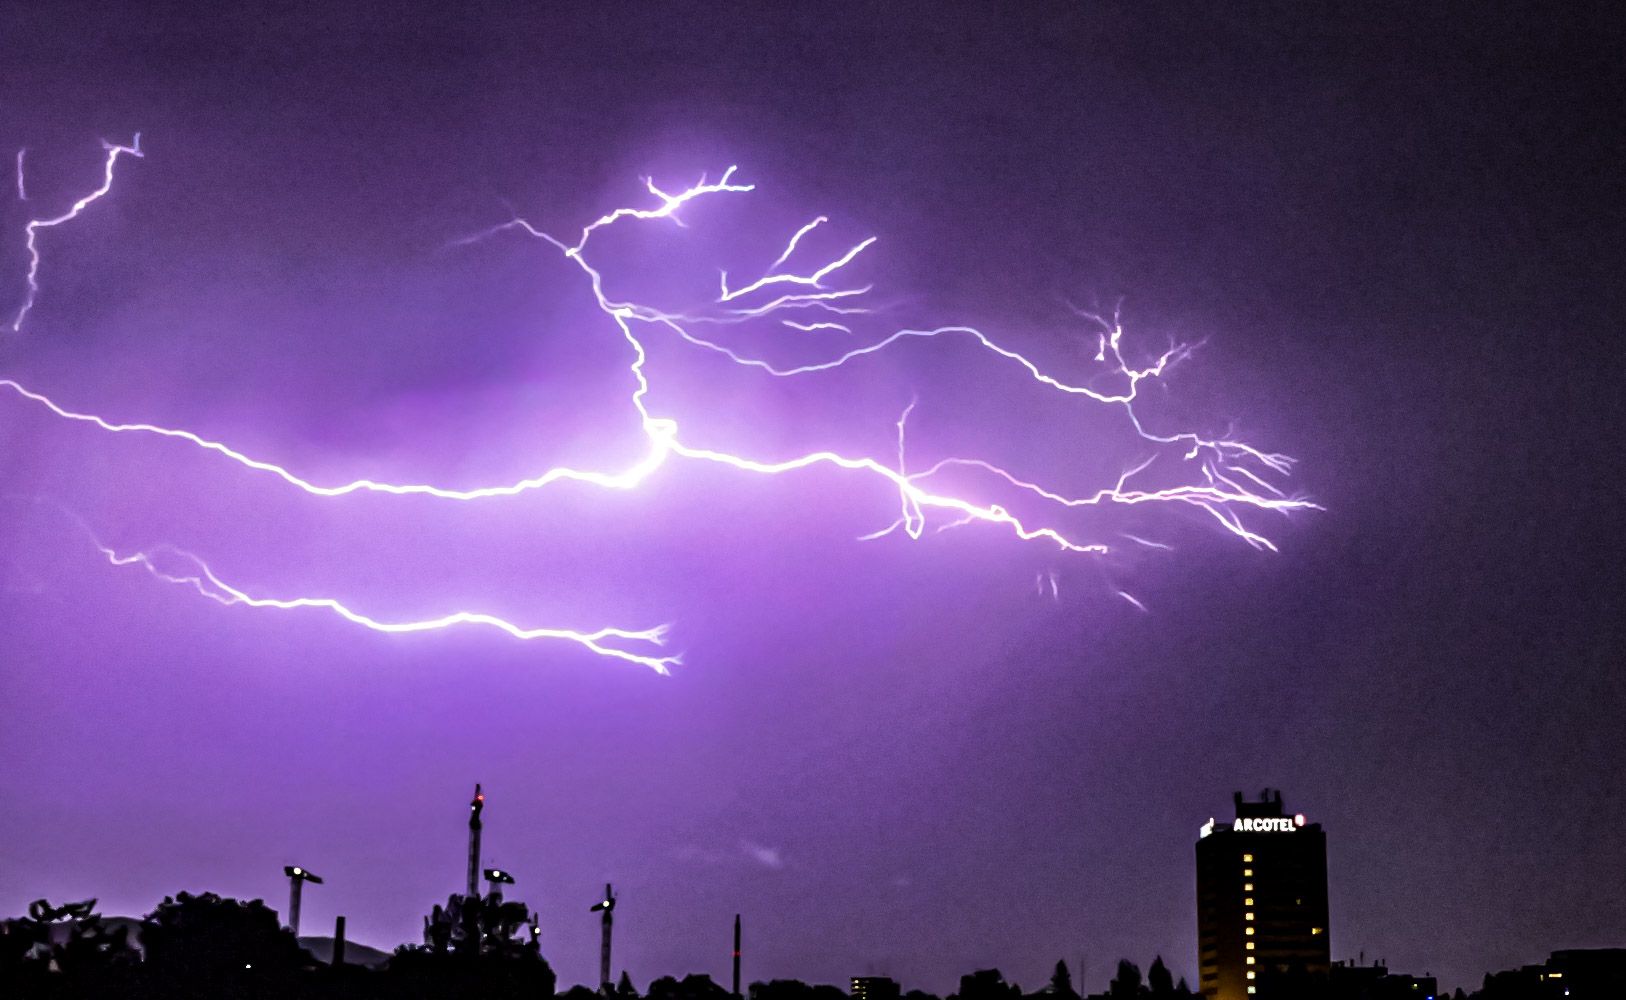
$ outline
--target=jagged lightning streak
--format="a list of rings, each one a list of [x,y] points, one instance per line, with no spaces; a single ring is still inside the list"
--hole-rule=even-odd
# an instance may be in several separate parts
[[[521,640],[549,639],[575,643],[602,657],[638,664],[664,675],[681,662],[681,655],[662,652],[669,626],[641,629],[607,627],[586,631],[552,627],[524,627],[486,612],[459,611],[423,620],[389,621],[364,614],[335,599],[307,597],[284,599],[257,597],[224,582],[199,557],[171,547],[121,554],[99,541],[82,520],[71,514],[112,566],[141,566],[159,580],[190,587],[218,604],[286,610],[319,609],[328,611],[349,622],[381,633],[412,633],[464,626],[491,628]],[[93,415],[69,411],[11,379],[0,379],[0,385],[70,421],[87,422],[106,431],[148,433],[182,440],[227,457],[247,467],[275,474],[308,492],[329,496],[369,489],[392,493],[425,493],[462,499],[515,493],[561,479],[573,478],[608,487],[630,488],[664,459],[664,452],[652,450],[649,459],[616,476],[560,469],[511,487],[479,491],[447,491],[427,486],[399,486],[362,480],[339,489],[322,489],[271,463],[257,461],[233,449],[190,432],[144,424],[117,424]],[[102,185],[60,215],[31,221],[26,227],[30,261],[26,276],[27,294],[11,325],[18,333],[37,296],[40,259],[36,232],[76,219],[87,207],[110,192],[119,155],[141,156],[138,132],[129,146],[108,144]],[[191,573],[173,574],[160,568],[155,558],[160,551],[169,551],[195,568]],[[26,200],[22,170],[22,152],[18,156],[18,196]],[[677,206],[669,203],[664,212],[669,213]]]
[[[680,656],[627,650],[612,643],[623,642],[658,648],[664,644],[668,626],[639,630],[612,628],[583,631],[558,628],[524,628],[497,616],[479,612],[459,611],[429,619],[409,621],[383,621],[361,613],[334,599],[305,597],[286,599],[257,598],[222,581],[198,556],[167,546],[152,550],[121,554],[93,538],[95,546],[114,567],[139,566],[160,580],[190,588],[221,605],[288,610],[324,609],[351,623],[382,633],[415,633],[464,626],[492,628],[520,640],[550,639],[573,642],[600,656],[642,665],[664,675],[680,662]],[[159,567],[157,559],[165,551],[193,567],[190,572],[172,573]]]
[[[363,491],[464,501],[514,495],[566,480],[615,489],[633,489],[673,457],[724,465],[753,474],[781,475],[823,465],[879,477],[898,492],[902,515],[892,525],[862,537],[878,538],[900,528],[913,540],[922,537],[929,509],[950,515],[937,530],[979,523],[1003,525],[1019,539],[1046,542],[1065,552],[1106,554],[1107,543],[1076,540],[1053,526],[1026,524],[1005,507],[931,489],[926,484],[950,467],[977,470],[1060,509],[1107,505],[1176,504],[1195,506],[1251,546],[1274,549],[1270,540],[1242,523],[1239,508],[1285,512],[1317,508],[1311,501],[1287,495],[1260,474],[1288,475],[1293,460],[1229,438],[1206,438],[1190,432],[1163,434],[1147,430],[1133,407],[1141,385],[1187,355],[1189,349],[1173,344],[1147,367],[1136,369],[1123,358],[1121,323],[1080,311],[1100,327],[1096,360],[1109,366],[1120,387],[1107,391],[1053,377],[1027,357],[967,325],[898,330],[822,362],[782,367],[693,332],[697,324],[738,324],[768,317],[799,331],[852,328],[830,321],[803,324],[776,315],[791,310],[814,310],[846,316],[869,316],[874,312],[860,301],[872,288],[830,282],[877,241],[870,236],[815,267],[788,268],[804,239],[830,220],[822,215],[797,230],[759,279],[731,290],[723,270],[713,313],[674,313],[608,296],[603,275],[585,256],[594,233],[625,220],[684,222],[678,212],[688,203],[709,195],[750,193],[755,185],[733,183],[734,166],[713,183],[705,179],[673,195],[646,178],[645,189],[659,201],[654,208],[619,207],[583,227],[575,243],[565,243],[518,217],[462,243],[514,229],[552,245],[584,271],[601,312],[612,322],[630,349],[631,403],[640,416],[648,449],[640,460],[619,471],[554,468],[512,484],[465,488],[360,479],[336,485],[314,484],[278,464],[254,458],[193,432],[143,423],[122,423],[70,409],[7,378],[0,385],[62,418],[117,433],[142,433],[181,440],[283,481],[313,496],[336,497]],[[780,460],[762,460],[682,441],[676,417],[653,414],[648,404],[647,351],[634,325],[670,331],[689,343],[775,377],[815,376],[847,365],[910,338],[960,337],[1017,366],[1042,388],[1121,408],[1137,435],[1150,445],[1178,445],[1185,463],[1195,462],[1201,480],[1153,490],[1131,489],[1127,482],[1158,459],[1158,454],[1124,470],[1114,485],[1073,498],[982,459],[951,457],[911,474],[904,463],[904,431],[913,401],[898,421],[898,465],[824,449]],[[170,582],[186,583],[224,603],[281,608],[323,607],[352,622],[381,631],[424,631],[459,624],[486,624],[519,638],[565,638],[604,654],[663,670],[677,659],[601,647],[606,637],[660,644],[665,629],[580,631],[523,628],[489,615],[464,611],[420,622],[389,623],[357,613],[329,598],[259,599],[228,586],[192,556],[200,572],[178,577],[162,573],[145,553],[121,556],[102,549],[116,565],[139,563]],[[29,223],[29,296],[12,325],[18,330],[37,290],[36,230],[69,221],[111,189],[114,165],[120,153],[141,156],[137,142],[128,147],[109,146],[103,185],[62,216]],[[1163,543],[1124,534],[1136,544],[1167,550]],[[1144,605],[1125,591],[1117,595],[1144,611]]]
[[[29,263],[26,276],[27,291],[24,301],[11,322],[12,333],[20,332],[23,321],[31,310],[39,290],[37,279],[41,259],[37,242],[39,230],[58,226],[76,219],[88,206],[108,194],[112,188],[116,163],[121,154],[141,158],[140,133],[136,133],[130,145],[104,143],[106,154],[102,184],[92,192],[76,201],[67,211],[55,217],[31,220],[25,227]],[[19,197],[26,201],[26,193],[23,183],[23,154],[20,150],[17,161]]]

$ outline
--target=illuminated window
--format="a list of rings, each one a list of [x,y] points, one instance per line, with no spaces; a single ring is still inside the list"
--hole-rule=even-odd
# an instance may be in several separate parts
[[[1251,985],[1247,987],[1248,994],[1256,994],[1256,987]]]
[[[1246,957],[1246,964],[1251,966],[1255,964],[1255,956],[1250,955]]]
[[[1246,944],[1246,949],[1250,951],[1254,950],[1255,946],[1255,943],[1249,940]]]
[[[1253,854],[1244,854],[1242,858],[1243,862],[1251,863],[1253,860]]]
[[[1311,930],[1312,936],[1320,935],[1324,932],[1324,928],[1318,927],[1312,927]]]
[[[1252,869],[1244,869],[1243,874],[1246,877],[1252,877],[1253,873]]]
[[[1253,891],[1253,884],[1250,882],[1246,882],[1243,887],[1244,891]]]
[[[1244,902],[1245,906],[1251,906],[1255,903],[1252,897],[1245,897]]]
[[[1246,974],[1247,979],[1251,980],[1255,979],[1256,975],[1255,971],[1249,970]]]
[[[1245,929],[1245,934],[1248,936],[1253,936],[1255,932],[1254,928],[1250,926]]]
[[[1245,920],[1249,921],[1253,921],[1256,917],[1252,911],[1245,911]]]

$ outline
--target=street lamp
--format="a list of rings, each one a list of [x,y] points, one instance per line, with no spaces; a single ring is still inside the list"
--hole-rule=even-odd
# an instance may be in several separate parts
[[[485,880],[492,885],[491,893],[500,895],[500,891],[497,887],[501,885],[515,885],[515,879],[512,874],[498,868],[488,868],[483,871]]]
[[[611,979],[611,939],[614,911],[616,900],[611,884],[606,883],[603,899],[590,908],[590,912],[602,912],[601,977],[601,988],[606,995],[611,992],[613,985]]]
[[[297,940],[299,928],[302,887],[305,882],[322,884],[324,879],[299,866],[285,866],[284,871],[291,881],[288,926]]]

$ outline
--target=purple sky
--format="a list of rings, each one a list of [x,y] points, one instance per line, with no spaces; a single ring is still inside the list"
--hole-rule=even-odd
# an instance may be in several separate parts
[[[107,417],[189,427],[329,482],[360,476],[480,484],[638,450],[619,345],[558,255],[519,239],[448,245],[518,211],[555,233],[637,200],[641,174],[679,185],[735,162],[760,192],[693,220],[750,260],[817,213],[851,237],[881,237],[866,270],[902,323],[976,322],[1065,369],[1094,350],[1062,301],[1123,298],[1132,351],[1208,338],[1147,405],[1161,422],[1244,436],[1302,460],[1294,482],[1329,509],[1267,526],[1282,553],[1256,553],[1189,511],[1151,518],[1180,551],[1104,561],[1019,544],[995,528],[858,544],[896,509],[882,489],[829,472],[766,480],[706,466],[666,470],[634,494],[572,489],[468,506],[380,496],[320,501],[185,446],[70,427],[9,396],[0,399],[0,494],[62,502],[122,549],[174,542],[246,588],[339,596],[382,615],[425,616],[474,605],[533,623],[673,624],[687,663],[669,679],[562,646],[468,631],[381,637],[320,613],[224,608],[102,558],[52,510],[7,498],[0,512],[0,913],[86,895],[133,915],[181,888],[285,900],[280,866],[298,861],[328,878],[304,900],[307,932],[346,914],[352,938],[381,947],[417,938],[421,915],[461,885],[467,793],[486,784],[486,860],[515,872],[564,984],[595,976],[597,923],[586,911],[606,879],[618,884],[616,961],[636,979],[705,970],[726,981],[731,917],[746,913],[746,977],[833,980],[875,971],[938,992],[987,964],[1032,988],[1064,957],[1100,989],[1118,957],[1153,957],[1195,981],[1194,836],[1237,790],[1271,785],[1328,832],[1334,957],[1375,956],[1457,986],[1561,947],[1620,945],[1626,923],[1617,872],[1626,841],[1621,748],[1621,189],[1617,124],[1619,17],[1477,9],[1471,22],[1388,3],[1312,20],[1298,6],[1217,13],[1045,3],[943,10],[892,4],[804,5],[747,21],[738,8],[596,4],[555,11],[474,4],[415,19],[306,8],[204,21],[177,7],[115,13],[64,4],[0,13],[0,147],[28,147],[29,203],[0,198],[0,309],[21,301],[22,224],[95,185],[101,139],[142,131],[146,160],[122,163],[115,194],[46,239],[42,298],[23,335],[0,337],[0,374]],[[662,345],[651,364],[695,434],[777,454],[823,440],[885,456],[897,411],[918,393],[921,454],[964,450],[1090,479],[1123,456],[1095,411],[1056,404],[965,345],[934,340],[818,382],[778,383]],[[690,263],[665,229],[650,249]],[[1059,600],[1033,588],[1057,569]]]

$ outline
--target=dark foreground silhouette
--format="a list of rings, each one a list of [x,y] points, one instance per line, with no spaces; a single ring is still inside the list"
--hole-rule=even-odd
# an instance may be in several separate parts
[[[425,945],[401,947],[376,967],[320,961],[300,944],[261,900],[244,902],[215,895],[182,893],[166,898],[140,922],[104,920],[92,900],[58,906],[36,900],[27,916],[0,921],[0,996],[12,1000],[261,1000],[531,1000],[556,996],[556,976],[538,948],[534,919],[523,906],[496,895],[471,900],[455,896],[425,919]],[[1195,996],[1183,979],[1176,981],[1159,956],[1143,976],[1137,965],[1121,960],[1107,992],[1081,999],[1065,963],[1059,961],[1049,982],[1031,995],[993,968],[964,975],[950,1000],[1085,1000],[1173,1000]],[[1265,1000],[1381,1000],[1402,996],[1422,1000],[1412,988],[1402,993],[1382,977],[1335,975],[1331,979],[1289,975],[1260,978],[1257,996]],[[610,996],[619,1000],[731,1000],[728,991],[703,974],[657,977],[641,995],[624,972]],[[1531,1000],[1553,996],[1552,983],[1514,973],[1487,974],[1483,989],[1469,995],[1457,989],[1454,1000]],[[750,984],[748,1000],[848,1000],[839,987],[778,979]],[[567,1000],[597,1000],[600,992],[576,985],[558,995]],[[923,991],[896,992],[883,1000],[939,1000]]]

